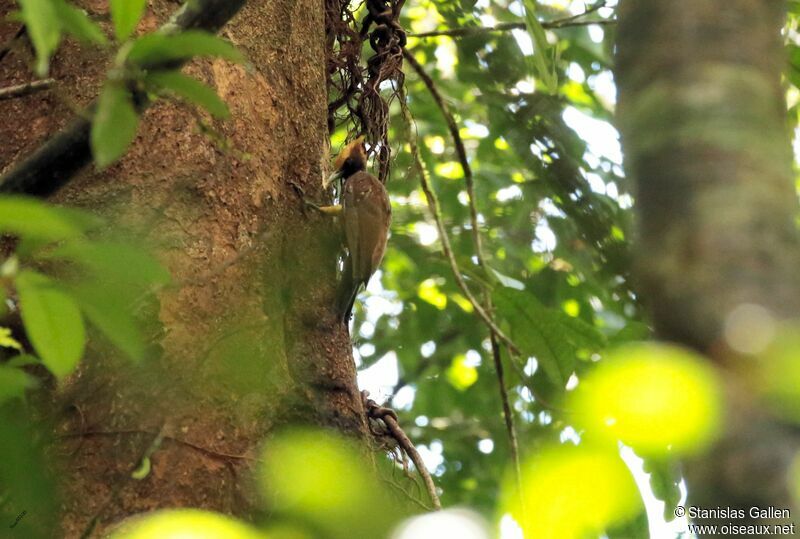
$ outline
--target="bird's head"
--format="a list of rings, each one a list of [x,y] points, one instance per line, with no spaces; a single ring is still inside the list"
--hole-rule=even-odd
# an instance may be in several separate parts
[[[359,171],[366,170],[367,162],[367,156],[364,141],[364,135],[357,138],[344,147],[337,157],[334,166],[334,172],[326,181],[322,187],[326,188],[337,179],[346,178]]]

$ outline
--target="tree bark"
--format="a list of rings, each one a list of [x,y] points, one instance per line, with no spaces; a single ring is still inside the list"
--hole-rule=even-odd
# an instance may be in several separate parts
[[[144,113],[137,140],[125,158],[105,171],[85,170],[56,195],[55,202],[96,212],[107,219],[109,233],[122,230],[150,244],[175,279],[144,310],[159,322],[148,327],[153,356],[138,367],[123,360],[99,339],[93,339],[78,372],[39,403],[41,417],[54,425],[53,453],[63,462],[59,473],[63,499],[60,536],[78,537],[90,530],[96,534],[131,514],[163,507],[197,506],[246,517],[257,507],[247,475],[260,440],[288,422],[315,424],[360,437],[366,434],[362,403],[358,394],[349,336],[333,313],[338,232],[325,218],[306,211],[291,183],[301,186],[310,197],[321,199],[320,184],[328,166],[327,98],[325,78],[325,38],[323,4],[312,0],[251,1],[222,33],[244,51],[252,65],[251,70],[221,61],[193,61],[184,71],[215,87],[232,110],[232,119],[220,122],[179,103],[159,102]],[[73,106],[85,106],[95,97],[108,64],[105,56],[67,41],[52,62],[55,89],[0,103],[0,170],[7,170],[70,120]],[[4,85],[27,82],[30,49],[23,41],[0,61],[0,78]],[[154,0],[138,31],[150,32],[168,18],[176,3]],[[131,471],[152,446],[152,470],[144,480],[131,480]],[[93,16],[107,20],[107,1],[77,2]],[[0,42],[6,42],[19,29],[17,24],[1,23]],[[6,1],[0,13],[5,16],[15,3]]]
[[[777,320],[800,316],[800,283],[798,279],[798,239],[795,223],[798,207],[791,166],[791,155],[781,74],[785,62],[781,33],[785,4],[776,0],[677,0],[669,2],[626,0],[620,3],[616,75],[619,92],[618,121],[623,139],[627,171],[637,187],[639,289],[649,308],[659,337],[693,346],[721,363],[731,360],[731,350],[723,337],[727,316],[741,304],[764,306]],[[793,432],[761,411],[749,391],[731,391],[728,433],[707,457],[687,467],[691,504],[707,507],[791,507],[787,471],[799,444]]]

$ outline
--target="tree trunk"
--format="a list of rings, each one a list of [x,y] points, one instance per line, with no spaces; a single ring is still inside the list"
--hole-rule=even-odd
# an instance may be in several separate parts
[[[54,454],[61,456],[60,482],[64,501],[60,535],[78,537],[93,527],[95,534],[131,514],[163,507],[195,506],[247,517],[256,506],[247,478],[259,440],[287,422],[317,424],[360,437],[367,431],[357,389],[349,335],[333,314],[337,230],[316,213],[307,213],[291,183],[301,186],[311,198],[321,198],[320,183],[328,165],[324,5],[312,0],[274,0],[251,3],[221,32],[248,56],[252,70],[219,61],[193,61],[184,71],[215,87],[232,110],[232,119],[218,122],[181,104],[161,101],[144,113],[136,143],[121,162],[104,171],[86,170],[54,197],[56,202],[97,212],[109,221],[109,234],[121,231],[148,242],[173,275],[173,283],[157,293],[157,301],[142,308],[160,322],[148,327],[153,356],[141,365],[131,365],[98,339],[93,339],[78,371],[40,403],[40,415],[55,426]],[[106,57],[67,41],[53,60],[52,75],[58,81],[56,89],[0,103],[0,170],[7,170],[72,118],[71,104],[85,106],[95,97],[107,67]],[[29,46],[16,46],[0,63],[3,86],[31,80]],[[177,5],[173,2],[154,0],[138,31],[154,31]],[[131,472],[153,446],[152,471],[142,480],[131,479]],[[78,3],[94,16],[107,19],[107,2],[88,0]],[[18,29],[18,24],[1,23],[0,42],[5,43]],[[5,1],[0,15],[8,14],[15,2]]]
[[[625,150],[626,169],[638,187],[638,273],[641,293],[651,309],[658,336],[694,347],[722,363],[733,355],[723,336],[726,320],[732,311],[745,303],[761,306],[778,319],[800,316],[800,286],[798,279],[797,197],[793,180],[784,93],[780,76],[785,62],[781,33],[785,2],[757,0],[678,0],[667,2],[624,0],[619,6],[618,51],[616,73],[619,92],[618,118]],[[749,391],[732,391],[727,435],[705,459],[687,468],[691,504],[706,507],[791,507],[786,471],[799,445],[789,429],[763,415]]]

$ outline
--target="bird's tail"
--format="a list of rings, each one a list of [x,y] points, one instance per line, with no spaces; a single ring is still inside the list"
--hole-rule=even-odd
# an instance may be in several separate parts
[[[346,325],[349,321],[352,311],[361,283],[354,280],[352,266],[352,259],[348,254],[345,261],[342,277],[337,294],[337,300],[336,307],[339,320]]]

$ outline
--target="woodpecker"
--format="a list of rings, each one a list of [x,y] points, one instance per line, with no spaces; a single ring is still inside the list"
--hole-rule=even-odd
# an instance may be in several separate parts
[[[384,186],[377,178],[366,171],[367,157],[363,135],[346,146],[340,153],[335,162],[334,171],[326,183],[325,187],[340,178],[342,182],[341,207],[319,208],[327,214],[341,214],[343,226],[345,243],[348,251],[337,298],[337,311],[341,321],[346,324],[349,320],[355,299],[362,285],[366,286],[370,278],[380,264],[385,252],[391,219],[391,208],[388,194]]]

